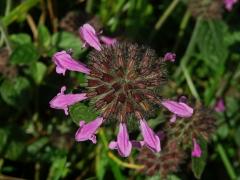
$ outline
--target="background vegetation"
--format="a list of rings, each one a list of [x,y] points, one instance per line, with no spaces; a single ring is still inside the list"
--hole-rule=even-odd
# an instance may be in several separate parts
[[[167,88],[164,90],[168,97],[176,97],[183,94],[193,97],[197,101],[201,101],[205,106],[213,108],[219,97],[224,99],[226,108],[224,112],[216,113],[217,119],[217,130],[208,149],[208,156],[205,169],[202,175],[202,179],[235,179],[240,178],[240,78],[240,26],[239,15],[240,5],[236,4],[231,12],[225,10],[219,0],[208,1],[220,4],[213,10],[202,4],[203,0],[194,1],[195,5],[190,5],[191,0],[164,0],[160,1],[146,0],[85,0],[63,1],[51,0],[2,0],[0,4],[0,110],[0,179],[15,177],[21,179],[159,179],[159,176],[147,177],[138,169],[139,165],[136,161],[137,150],[129,159],[119,158],[116,153],[108,150],[107,143],[116,136],[115,128],[102,128],[98,134],[98,142],[96,146],[88,142],[76,143],[73,138],[78,126],[74,123],[80,119],[91,120],[95,116],[91,108],[84,104],[79,104],[71,108],[71,117],[66,117],[63,112],[50,109],[49,102],[56,94],[64,83],[73,88],[80,87],[85,83],[85,77],[80,73],[71,73],[63,78],[55,74],[55,66],[51,60],[52,54],[59,50],[72,48],[76,58],[86,61],[87,50],[82,48],[82,44],[77,32],[79,26],[90,21],[103,30],[104,34],[122,40],[134,41],[141,44],[145,44],[156,50],[160,56],[169,51],[175,52],[177,56],[177,62],[169,64],[169,80]],[[193,179],[195,175],[188,169],[183,169],[177,174],[169,176],[170,179]],[[157,125],[153,119],[151,125]]]

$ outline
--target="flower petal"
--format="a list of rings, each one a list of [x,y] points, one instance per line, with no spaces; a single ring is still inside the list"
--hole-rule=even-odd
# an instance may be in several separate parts
[[[144,139],[144,143],[148,148],[154,152],[160,152],[161,149],[160,144],[160,140],[159,138],[148,125],[146,121],[144,119],[140,119],[140,128]]]
[[[65,75],[65,71],[68,70],[72,71],[76,71],[88,74],[90,73],[90,71],[86,66],[86,65],[75,60],[65,51],[61,51],[54,54],[52,59],[56,65],[56,71],[58,74],[62,74]]]
[[[88,122],[90,123],[84,124],[81,120],[80,122],[80,126],[75,135],[75,138],[77,142],[82,141],[91,140],[95,145],[96,141],[96,137],[95,135],[97,130],[101,125],[103,122],[103,118],[101,117],[96,118],[94,121]]]
[[[193,113],[193,108],[192,108],[186,104],[182,102],[177,102],[169,100],[167,100],[162,102],[162,105],[170,111],[180,117],[191,117]]]
[[[98,37],[95,30],[94,29],[90,24],[84,24],[84,25],[80,27],[79,31],[81,39],[86,43],[92,47],[99,51],[101,50],[101,45],[99,41]]]
[[[129,137],[126,125],[125,123],[120,123],[119,127],[119,131],[117,139],[118,150],[121,156],[125,157],[129,156],[131,152],[132,146],[131,142],[129,141]]]
[[[195,138],[193,138],[193,144],[192,157],[201,157],[202,153],[201,149],[199,144],[197,143]]]
[[[175,53],[167,52],[164,56],[164,61],[168,61],[175,62],[176,56],[176,54]]]
[[[108,45],[112,45],[116,43],[117,42],[116,38],[112,38],[105,36],[100,36],[100,40],[105,44]]]
[[[225,104],[223,99],[219,99],[216,104],[214,109],[216,110],[214,111],[220,112],[224,112],[225,110]]]
[[[51,108],[58,109],[63,109],[66,115],[68,115],[68,106],[70,106],[76,103],[85,99],[87,99],[86,93],[74,94],[64,94],[64,92],[66,89],[66,88],[64,85],[61,89],[61,92],[57,94],[58,95],[54,97],[49,103]]]
[[[235,3],[237,3],[238,0],[224,0],[225,8],[229,11],[231,11]]]

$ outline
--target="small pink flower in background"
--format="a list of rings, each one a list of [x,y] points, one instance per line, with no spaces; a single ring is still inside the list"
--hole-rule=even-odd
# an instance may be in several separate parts
[[[63,109],[66,115],[68,115],[68,107],[76,103],[85,99],[87,99],[86,93],[74,94],[64,94],[66,88],[64,85],[61,89],[60,93],[57,94],[49,103],[50,103],[50,107],[56,109]]]
[[[145,119],[140,119],[140,127],[141,131],[144,141],[144,145],[145,145],[151,150],[154,152],[160,152],[161,149],[160,144],[160,140],[159,138],[148,125]]]
[[[117,141],[111,141],[109,145],[109,148],[112,149],[117,149],[119,153],[122,157],[128,157],[130,155],[132,147],[132,143],[129,141],[129,137],[126,125],[125,123],[120,123],[119,128],[118,136],[117,137]]]
[[[214,110],[215,108],[215,111],[220,112],[224,112],[225,110],[225,104],[223,99],[222,98],[220,99],[216,102],[215,106]]]
[[[100,36],[100,38],[101,42],[102,42],[107,45],[112,45],[117,42],[116,38],[112,38],[105,36]]]
[[[86,66],[86,65],[75,60],[65,51],[61,51],[54,54],[52,59],[56,65],[56,71],[58,74],[62,74],[65,75],[66,70],[82,72],[83,73],[89,74],[90,72],[90,71]]]
[[[179,118],[180,117],[187,118],[192,116],[193,112],[193,108],[192,108],[185,103],[183,102],[177,102],[169,100],[166,100],[162,102],[162,105],[166,108],[173,113],[173,115],[171,119],[170,118],[170,122],[175,122],[178,115]]]
[[[75,135],[75,138],[77,142],[82,141],[91,140],[95,145],[97,141],[96,139],[96,135],[95,137],[96,132],[103,122],[103,118],[101,117],[99,117],[97,118],[93,121],[89,122],[90,123],[85,124],[85,121],[80,121],[79,126],[80,126]]]
[[[225,8],[229,11],[231,11],[235,3],[237,3],[238,0],[224,0]]]
[[[164,61],[166,61],[175,62],[176,56],[176,54],[175,53],[167,52],[164,56]]]
[[[193,144],[192,157],[201,157],[202,153],[200,146],[197,142],[195,138],[193,138]]]
[[[85,24],[79,28],[79,30],[80,36],[84,43],[84,48],[87,44],[88,45],[94,48],[99,51],[101,50],[101,45],[97,34],[94,28],[89,24]]]

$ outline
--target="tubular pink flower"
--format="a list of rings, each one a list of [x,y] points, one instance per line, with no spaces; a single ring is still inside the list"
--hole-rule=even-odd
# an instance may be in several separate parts
[[[100,40],[105,44],[108,45],[112,45],[116,43],[118,41],[114,38],[112,38],[105,36],[100,36]]]
[[[175,53],[167,52],[164,56],[164,61],[166,61],[175,62],[176,56],[176,54]]]
[[[86,66],[85,64],[78,62],[71,57],[66,51],[61,51],[54,54],[52,59],[56,65],[56,71],[58,74],[62,74],[65,75],[66,70],[82,72],[82,73],[89,74],[90,72],[90,71]]]
[[[68,106],[70,106],[76,103],[85,99],[87,99],[86,93],[74,94],[64,94],[64,93],[66,89],[66,88],[64,85],[61,89],[60,93],[56,94],[58,95],[54,97],[50,102],[50,104],[49,102],[51,108],[58,109],[63,109],[66,115],[68,115]]]
[[[148,125],[145,119],[140,119],[140,127],[141,131],[144,141],[144,145],[145,145],[151,150],[154,152],[160,152],[161,149],[160,144],[160,140],[159,138]]]
[[[231,11],[235,3],[237,3],[238,0],[224,0],[225,8],[229,11]]]
[[[193,144],[192,157],[201,157],[202,153],[201,149],[199,144],[197,143],[195,138],[193,138]]]
[[[94,121],[88,122],[90,123],[85,124],[85,121],[80,121],[79,126],[80,126],[75,135],[75,140],[78,142],[82,141],[91,140],[92,142],[92,143],[96,144],[97,140],[96,139],[96,135],[95,137],[96,132],[103,122],[103,118],[101,117],[96,118]]]
[[[177,116],[185,118],[191,117],[193,113],[193,108],[192,108],[186,104],[182,102],[177,102],[169,100],[167,100],[162,102],[162,105],[174,114],[171,119],[170,121],[173,122],[175,122]]]
[[[79,28],[79,32],[80,36],[84,43],[84,46],[88,45],[94,48],[99,51],[101,50],[101,45],[97,34],[94,28],[89,24],[85,24]]]
[[[224,101],[222,98],[217,101],[214,109],[216,110],[214,111],[220,112],[224,112],[225,110],[225,106]]]
[[[132,146],[131,142],[129,141],[129,137],[126,125],[125,123],[120,123],[119,128],[118,136],[117,137],[117,141],[111,141],[109,145],[109,148],[112,149],[117,149],[119,153],[122,157],[127,157],[129,156],[131,152]]]

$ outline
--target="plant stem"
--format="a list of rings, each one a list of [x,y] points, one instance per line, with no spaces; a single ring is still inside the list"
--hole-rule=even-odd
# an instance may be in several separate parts
[[[230,176],[230,179],[235,180],[237,177],[233,167],[232,166],[223,147],[221,144],[217,144],[217,150],[220,156],[221,160],[222,160],[225,167],[229,176]]]
[[[1,20],[0,22],[0,26],[1,38],[3,38],[6,44],[8,51],[9,49],[9,54],[11,54],[12,50],[9,39],[8,40],[8,35],[6,30]]]
[[[200,97],[195,87],[190,75],[188,70],[185,65],[186,64],[181,64],[180,66],[183,72],[187,82],[189,88],[192,94],[199,103],[200,101]]]
[[[181,0],[173,0],[166,10],[164,12],[162,16],[160,16],[157,22],[154,27],[154,31],[151,34],[149,38],[149,41],[151,41],[155,35],[156,33],[162,26],[167,19],[176,7],[177,5],[180,1]]]
[[[191,16],[189,11],[186,11],[183,17],[179,27],[179,30],[176,42],[174,48],[175,53],[178,48],[184,34],[186,28]]]
[[[6,6],[5,11],[5,15],[6,17],[9,13],[11,8],[12,2],[12,0],[6,0]]]
[[[154,29],[157,30],[159,30],[169,16],[173,11],[177,5],[180,1],[181,0],[173,0],[166,10],[165,10],[163,14],[159,19],[155,25]]]
[[[123,167],[124,167],[132,169],[141,169],[145,166],[142,165],[139,165],[125,162],[120,159],[113,154],[113,153],[108,151],[108,143],[104,132],[102,128],[101,128],[99,132],[100,137],[103,143],[105,150],[107,151],[108,157],[119,165]]]
[[[174,75],[174,77],[179,77],[182,70],[182,67],[185,67],[181,65],[186,65],[190,58],[194,50],[196,43],[198,34],[201,26],[201,22],[202,22],[201,18],[198,18],[198,19],[194,28],[193,33],[192,35],[186,51],[185,54],[181,60],[180,64],[180,68],[178,69]]]

